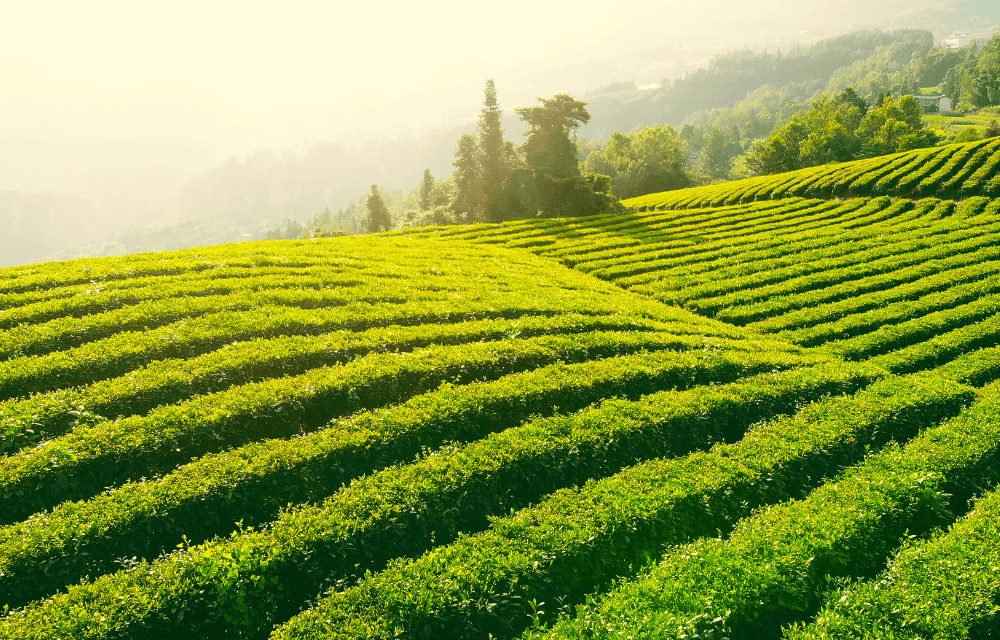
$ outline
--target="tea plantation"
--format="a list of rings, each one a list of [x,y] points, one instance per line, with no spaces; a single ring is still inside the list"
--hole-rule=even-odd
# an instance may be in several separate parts
[[[418,229],[377,236],[238,244],[169,253],[39,264],[0,271],[0,638],[415,638],[989,638],[1000,634],[1000,202],[1000,144],[988,140],[635,198],[629,214]]]

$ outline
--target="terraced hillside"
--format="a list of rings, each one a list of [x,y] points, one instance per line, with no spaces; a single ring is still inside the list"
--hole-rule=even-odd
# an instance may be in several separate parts
[[[1000,537],[996,531],[1000,461],[1000,204],[978,195],[959,200],[779,197],[712,207],[709,187],[640,198],[636,207],[687,205],[626,215],[425,229],[387,236],[251,244],[0,269],[0,598],[11,610],[0,621],[2,638],[530,638],[985,637],[998,632]],[[969,150],[947,175],[967,173],[990,143],[936,151]],[[845,175],[875,161],[827,170]]]
[[[975,196],[1000,197],[1000,139],[992,138],[975,142],[953,144],[904,152],[857,161],[808,168],[788,173],[751,178],[703,187],[641,196],[630,201],[630,205],[640,210],[686,208],[728,205],[744,202],[792,197],[842,197],[884,195],[914,198],[926,197],[961,198]]]

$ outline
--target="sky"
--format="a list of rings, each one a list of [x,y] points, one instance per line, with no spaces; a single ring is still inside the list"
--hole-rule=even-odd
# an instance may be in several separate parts
[[[28,2],[5,1],[0,26],[0,190],[61,191],[89,198],[104,207],[117,198],[126,207],[141,199],[164,204],[190,175],[232,156],[264,148],[300,150],[321,141],[354,140],[448,126],[477,116],[486,78],[495,78],[502,106],[509,109],[561,91],[576,95],[609,82],[628,79],[651,85],[721,51],[738,47],[785,46],[872,26],[911,26],[924,15],[945,13],[966,0],[722,0],[677,1],[623,0],[508,0],[495,4],[453,0],[340,2],[291,0],[281,2],[182,0],[165,3],[100,0],[35,0]]]

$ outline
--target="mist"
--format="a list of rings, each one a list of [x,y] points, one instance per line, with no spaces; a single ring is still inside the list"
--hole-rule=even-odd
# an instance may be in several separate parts
[[[181,225],[202,230],[177,242],[247,238],[282,219],[345,206],[374,181],[390,189],[411,189],[426,166],[443,178],[457,134],[473,128],[486,78],[495,78],[501,105],[508,111],[562,91],[578,96],[610,83],[626,81],[649,87],[700,68],[715,54],[737,48],[784,50],[857,29],[925,28],[942,37],[951,29],[980,25],[1000,17],[992,3],[981,0],[843,0],[706,0],[702,2],[544,2],[517,0],[495,5],[439,0],[427,3],[373,2],[347,7],[345,3],[177,2],[155,7],[137,2],[23,2],[5,8],[5,32],[0,48],[0,266],[89,253],[113,252],[116,233]],[[286,174],[306,171],[331,175],[322,188],[305,189]],[[286,186],[265,194],[255,192],[255,177],[263,171]],[[220,196],[211,176],[234,175]]]

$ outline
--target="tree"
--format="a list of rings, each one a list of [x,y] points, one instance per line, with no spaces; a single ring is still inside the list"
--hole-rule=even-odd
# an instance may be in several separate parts
[[[572,215],[585,215],[595,213],[597,206],[593,191],[588,187],[579,170],[576,145],[569,135],[577,128],[591,119],[583,103],[566,94],[558,94],[550,99],[539,99],[541,106],[517,108],[516,112],[529,126],[526,142],[521,146],[527,165],[530,182],[533,207],[549,216]]]
[[[905,95],[896,100],[890,95],[879,95],[877,106],[871,107],[850,87],[831,99],[822,97],[814,102],[812,109],[799,115],[777,130],[766,141],[754,143],[746,161],[747,170],[753,175],[776,173],[832,162],[840,162],[930,146],[935,143],[935,135],[925,127],[920,106],[912,95]]]
[[[419,194],[418,205],[420,211],[426,211],[431,208],[432,204],[434,184],[434,179],[429,169],[425,169],[419,189]]]
[[[460,220],[470,222],[479,218],[481,198],[480,193],[480,171],[479,150],[476,138],[473,134],[463,134],[459,139],[453,164],[455,171],[453,175],[455,183],[455,195],[453,203],[453,209]]]
[[[484,219],[490,222],[500,222],[507,217],[509,208],[506,201],[507,187],[510,175],[510,170],[505,153],[502,123],[502,112],[498,105],[494,81],[490,79],[486,83],[484,105],[480,115],[478,127],[479,136],[481,200]]]
[[[690,186],[691,182],[683,169],[687,146],[673,127],[661,125],[637,129],[628,135],[616,131],[604,146],[591,153],[583,163],[584,171],[609,176],[611,191],[618,198],[627,198],[649,193],[669,190]],[[593,187],[601,183],[592,181],[592,190],[598,191]]]
[[[869,157],[930,146],[936,141],[935,135],[925,127],[921,108],[913,96],[905,95],[896,100],[886,97],[881,106],[872,108],[866,113],[859,126],[857,132],[863,144],[862,157]]]
[[[718,128],[711,128],[703,138],[703,142],[698,157],[696,169],[709,178],[718,179],[729,179],[734,159],[743,151],[740,141],[738,128],[734,124],[728,131]]]
[[[383,197],[380,192],[377,184],[372,184],[370,193],[367,198],[366,203],[366,209],[367,213],[366,222],[366,229],[370,233],[391,229],[392,225],[391,215]]]

